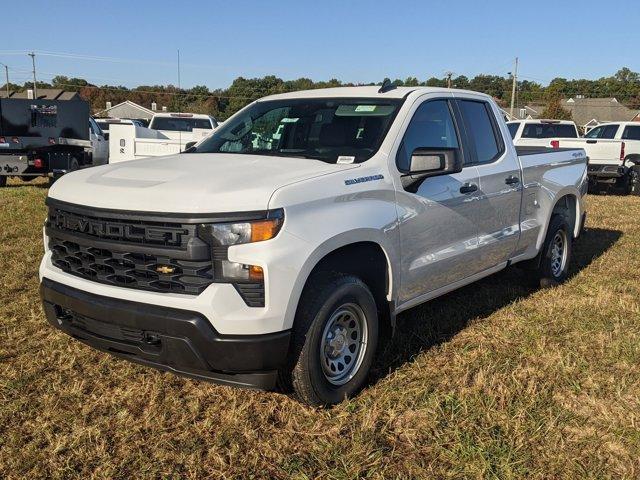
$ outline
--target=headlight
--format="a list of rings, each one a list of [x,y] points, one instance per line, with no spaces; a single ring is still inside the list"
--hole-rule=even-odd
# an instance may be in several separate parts
[[[284,221],[284,215],[282,210],[277,210],[269,213],[268,218],[252,221],[214,224],[202,224],[198,226],[198,236],[211,246],[211,254],[214,265],[214,273],[216,281],[234,283],[240,282],[245,283],[261,283],[264,279],[264,272],[260,266],[250,265],[228,261],[228,248],[231,246],[263,241],[274,238],[280,230]]]
[[[268,240],[275,237],[281,228],[283,218],[281,217],[251,222],[203,225],[201,226],[210,229],[210,234],[220,246],[228,246],[256,242]]]

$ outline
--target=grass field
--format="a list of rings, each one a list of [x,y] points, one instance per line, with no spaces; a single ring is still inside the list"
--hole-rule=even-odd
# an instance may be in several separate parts
[[[45,184],[25,185],[15,182],[0,192],[0,478],[9,478],[405,478],[640,478],[640,198],[611,196],[589,197],[588,231],[575,247],[571,279],[559,288],[539,292],[523,285],[524,275],[513,268],[401,315],[399,332],[379,360],[368,387],[356,398],[327,410],[310,409],[283,394],[246,391],[189,380],[141,367],[93,350],[48,326],[39,305],[37,271],[42,252],[41,228],[44,217]]]

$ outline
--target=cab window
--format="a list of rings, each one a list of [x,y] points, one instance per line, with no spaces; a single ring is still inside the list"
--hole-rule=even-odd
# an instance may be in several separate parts
[[[614,139],[618,129],[620,125],[615,124],[611,125],[602,125],[594,128],[588,132],[585,136],[585,138],[613,139]]]
[[[432,100],[421,104],[414,114],[406,131],[397,155],[396,161],[399,171],[409,171],[411,155],[416,148],[459,148],[459,141],[448,100]]]

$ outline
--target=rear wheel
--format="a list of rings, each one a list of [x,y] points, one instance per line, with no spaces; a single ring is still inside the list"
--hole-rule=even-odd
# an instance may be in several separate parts
[[[281,374],[281,384],[292,386],[295,393],[300,400],[311,405],[328,405],[337,403],[359,391],[366,379],[373,360],[378,339],[378,317],[376,303],[370,290],[359,278],[348,275],[323,275],[310,279],[310,284],[302,296],[294,324],[292,349],[288,369]]]
[[[547,233],[540,255],[540,262],[534,276],[542,288],[551,287],[559,284],[565,281],[568,275],[568,270],[572,252],[572,236],[571,229],[565,217],[559,213],[552,216]]]
[[[636,165],[631,167],[629,175],[630,179],[629,180],[629,189],[628,193],[632,195],[640,196],[640,165]]]

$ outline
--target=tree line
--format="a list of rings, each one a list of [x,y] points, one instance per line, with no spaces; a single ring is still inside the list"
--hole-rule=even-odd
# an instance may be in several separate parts
[[[316,81],[306,78],[284,80],[273,75],[257,78],[237,77],[227,89],[210,89],[202,84],[189,88],[179,88],[174,85],[143,85],[133,88],[122,86],[106,85],[98,86],[84,79],[59,75],[53,78],[51,82],[38,82],[38,88],[57,88],[77,92],[90,103],[92,111],[97,112],[104,109],[108,100],[113,105],[128,100],[149,108],[153,101],[160,107],[166,106],[168,110],[210,114],[220,119],[225,119],[252,101],[267,95],[309,89],[357,85],[338,80]],[[630,108],[640,109],[640,74],[624,67],[613,75],[595,80],[555,78],[547,85],[525,79],[517,82],[516,106],[521,106],[532,102],[556,105],[560,99],[580,95],[590,98],[615,97]],[[471,78],[462,75],[450,78],[432,77],[422,81],[415,77],[392,80],[396,86],[424,86],[445,87],[449,85],[454,88],[474,90],[491,95],[505,108],[511,103],[512,79],[508,77],[481,74]],[[22,85],[10,84],[10,90],[21,91],[32,86],[31,82]]]

